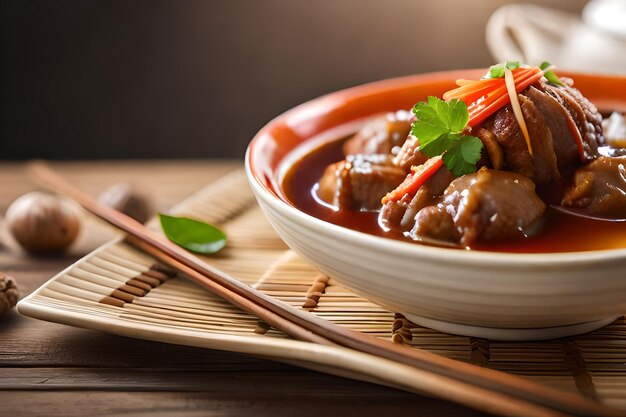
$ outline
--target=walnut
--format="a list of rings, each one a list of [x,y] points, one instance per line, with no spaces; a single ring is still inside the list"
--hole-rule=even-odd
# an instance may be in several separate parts
[[[0,272],[0,315],[4,314],[13,308],[16,304],[18,300],[19,296],[18,290],[14,280],[10,277]]]
[[[42,254],[61,252],[69,247],[77,237],[80,227],[79,213],[75,205],[69,201],[51,194],[40,192],[31,192],[20,197],[11,204],[6,213],[6,221],[9,229],[16,240],[25,250],[31,253]]]
[[[141,192],[135,187],[128,183],[119,183],[109,188],[102,193],[99,198],[100,203],[125,214],[141,223],[145,223],[155,212],[153,203],[147,194]]]

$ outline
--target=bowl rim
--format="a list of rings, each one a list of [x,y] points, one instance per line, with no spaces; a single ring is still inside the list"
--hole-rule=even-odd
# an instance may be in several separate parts
[[[245,169],[248,180],[257,198],[261,198],[286,215],[341,237],[351,242],[369,246],[373,249],[382,252],[392,252],[406,256],[423,257],[445,261],[470,265],[484,265],[485,260],[496,266],[511,266],[534,269],[540,266],[561,266],[565,263],[569,266],[610,261],[618,261],[626,259],[626,248],[568,252],[534,253],[501,252],[482,250],[465,250],[461,248],[448,248],[401,241],[373,235],[330,223],[306,213],[289,204],[267,188],[253,171],[251,160],[254,147],[276,125],[281,124],[299,114],[318,111],[328,102],[336,102],[339,97],[344,96],[349,97],[367,93],[372,94],[377,91],[382,91],[405,84],[418,82],[422,79],[432,81],[448,80],[453,77],[465,77],[473,73],[484,73],[485,68],[476,69],[441,71],[391,78],[367,83],[335,91],[304,102],[278,115],[262,127],[250,141],[245,154]],[[577,72],[561,71],[566,76],[614,79],[625,77]]]

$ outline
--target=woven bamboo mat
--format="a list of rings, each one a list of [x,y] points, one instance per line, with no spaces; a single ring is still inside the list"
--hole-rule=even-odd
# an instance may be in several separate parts
[[[539,342],[500,342],[445,334],[413,324],[400,315],[386,310],[352,293],[333,280],[323,276],[287,248],[267,223],[248,188],[243,172],[236,172],[225,177],[174,208],[172,212],[217,224],[224,228],[229,238],[228,247],[216,256],[206,258],[207,262],[270,295],[342,326],[448,357],[524,376],[547,385],[578,392],[616,407],[626,409],[626,322],[623,318],[604,328],[579,337]],[[20,311],[39,318],[107,330],[103,322],[157,326],[165,332],[175,329],[195,332],[219,340],[220,335],[242,337],[271,338],[277,342],[288,337],[268,327],[253,316],[230,305],[119,240],[98,250],[61,273],[20,303]],[[144,337],[138,329],[134,337]],[[67,319],[69,313],[73,314],[74,320]],[[219,342],[211,347],[220,348]]]

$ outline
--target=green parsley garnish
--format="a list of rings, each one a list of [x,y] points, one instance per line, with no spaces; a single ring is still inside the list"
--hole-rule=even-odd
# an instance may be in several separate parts
[[[457,99],[447,102],[429,95],[428,102],[419,102],[413,107],[412,111],[418,119],[412,125],[412,134],[419,139],[420,151],[429,157],[443,155],[443,161],[447,168],[457,177],[476,171],[476,164],[479,160],[483,144],[477,137],[462,134],[469,120],[469,114],[465,103]]]
[[[520,61],[506,61],[505,63],[501,63],[491,66],[488,71],[483,78],[485,79],[494,78],[504,78],[505,68],[507,68],[511,70],[519,68],[521,65]]]
[[[550,83],[555,85],[562,86],[564,85],[560,80],[558,76],[552,71],[545,71],[544,76]],[[549,61],[543,61],[539,66],[540,70],[544,70],[552,65]]]

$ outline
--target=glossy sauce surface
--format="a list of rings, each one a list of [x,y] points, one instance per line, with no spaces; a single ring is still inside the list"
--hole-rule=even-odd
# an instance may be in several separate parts
[[[465,249],[504,252],[527,253],[551,253],[626,248],[626,222],[614,222],[582,218],[570,215],[548,208],[545,215],[542,229],[535,235],[517,239],[476,244]],[[320,203],[314,196],[316,185],[328,165],[344,159],[341,149],[342,140],[337,140],[315,150],[298,161],[285,176],[283,187],[285,194],[291,203],[303,212],[328,222],[365,233],[419,244],[398,231],[385,232],[378,224],[378,212],[365,212],[347,209],[335,210]]]

